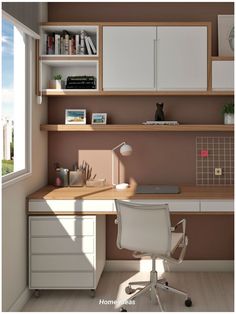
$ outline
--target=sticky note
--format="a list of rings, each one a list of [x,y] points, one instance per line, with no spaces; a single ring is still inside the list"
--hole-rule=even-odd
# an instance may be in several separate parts
[[[200,156],[204,158],[204,157],[208,157],[208,150],[201,150],[200,152]]]

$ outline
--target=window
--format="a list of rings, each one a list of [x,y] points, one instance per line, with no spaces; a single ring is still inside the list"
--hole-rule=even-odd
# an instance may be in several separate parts
[[[13,20],[8,18],[3,14],[2,23],[2,110],[1,114],[2,126],[2,179],[3,183],[16,178],[31,171],[29,165],[30,157],[30,131],[29,127],[30,115],[30,94],[31,90],[29,82],[30,70],[30,40],[29,36]]]

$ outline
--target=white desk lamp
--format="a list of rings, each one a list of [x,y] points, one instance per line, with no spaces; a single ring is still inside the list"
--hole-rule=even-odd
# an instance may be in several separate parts
[[[130,156],[132,153],[132,147],[128,144],[126,142],[122,142],[122,143],[118,145],[112,149],[112,185],[116,187],[116,189],[121,190],[125,189],[128,187],[128,183],[114,184],[114,151],[120,147],[120,154],[123,156]]]

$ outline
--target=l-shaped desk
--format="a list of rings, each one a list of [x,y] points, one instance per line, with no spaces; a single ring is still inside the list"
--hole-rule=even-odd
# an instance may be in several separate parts
[[[135,194],[135,186],[119,192],[110,186],[102,187],[70,187],[56,188],[52,186],[47,186],[28,196],[28,206],[27,210],[29,231],[29,289],[88,289],[95,290],[104,267],[106,259],[106,214],[108,219],[116,214],[114,199],[131,200],[138,202],[145,202],[168,203],[172,216],[184,214],[199,217],[211,214],[222,215],[233,215],[234,207],[234,194],[233,187],[215,187],[181,186],[180,194]],[[230,242],[230,251],[232,246]]]

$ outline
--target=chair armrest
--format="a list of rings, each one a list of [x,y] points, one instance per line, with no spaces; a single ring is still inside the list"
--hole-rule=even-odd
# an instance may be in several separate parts
[[[183,236],[181,243],[177,246],[180,248],[182,248],[179,256],[178,259],[176,259],[172,257],[168,257],[167,261],[168,260],[172,262],[179,263],[181,263],[183,261],[185,254],[188,243],[188,238],[186,234],[186,219],[182,219],[173,227],[171,227],[171,231],[173,232],[174,231],[181,225],[182,226],[182,230]]]
[[[175,231],[179,225],[182,225],[182,231],[185,236],[186,232],[186,219],[184,219],[180,220],[174,227],[171,227],[171,231]]]

